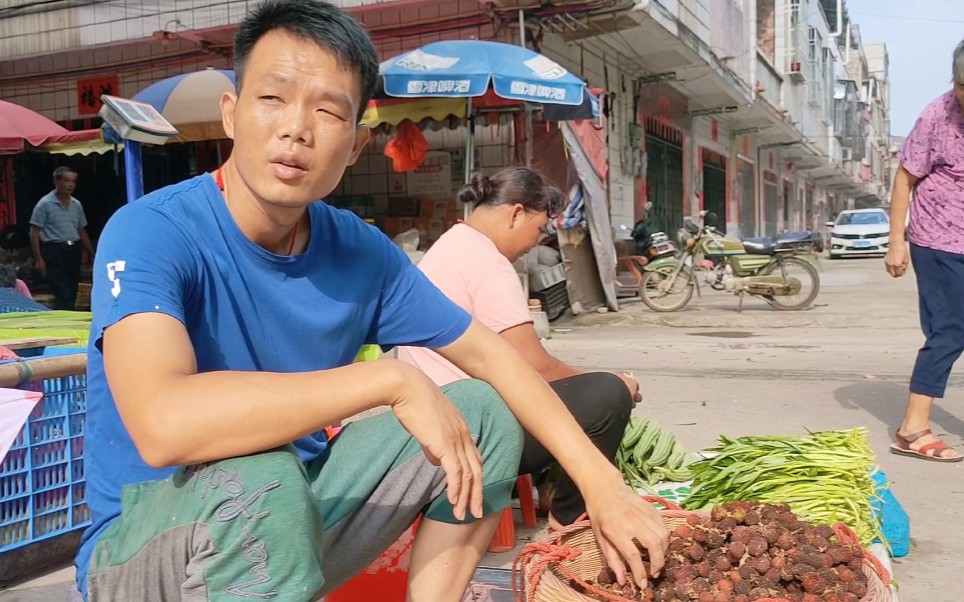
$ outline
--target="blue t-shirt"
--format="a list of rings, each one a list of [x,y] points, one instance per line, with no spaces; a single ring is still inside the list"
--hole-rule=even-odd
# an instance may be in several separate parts
[[[85,533],[76,561],[78,586],[85,592],[88,559],[98,536],[120,512],[120,493],[124,484],[163,479],[175,469],[153,469],[143,462],[121,421],[105,377],[101,341],[105,329],[129,315],[146,312],[166,313],[184,323],[193,344],[199,372],[224,370],[294,372],[329,369],[350,364],[363,344],[440,347],[452,343],[467,330],[471,318],[441,293],[388,238],[350,213],[317,201],[309,207],[311,238],[304,254],[280,257],[251,242],[236,225],[212,177],[204,175],[154,192],[117,212],[108,223],[98,243],[92,293],[93,320],[88,357],[88,402],[85,444],[89,504],[94,524]],[[324,432],[294,442],[304,462],[317,457],[327,447]]]

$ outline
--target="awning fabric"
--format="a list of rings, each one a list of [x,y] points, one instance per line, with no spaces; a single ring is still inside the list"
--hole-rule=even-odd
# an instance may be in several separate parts
[[[373,129],[383,125],[396,126],[403,121],[408,120],[417,123],[425,119],[441,121],[453,116],[459,119],[464,119],[466,115],[466,100],[458,98],[417,98],[415,99],[377,99],[370,101],[362,118],[361,123]]]
[[[39,148],[46,152],[53,154],[61,154],[69,156],[77,155],[86,156],[93,154],[103,154],[124,148],[122,143],[106,142],[103,137],[103,130],[97,129],[70,131],[63,135],[54,138]]]

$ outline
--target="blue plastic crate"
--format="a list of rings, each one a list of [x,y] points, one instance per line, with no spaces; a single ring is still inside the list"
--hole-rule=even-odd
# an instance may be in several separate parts
[[[50,308],[24,296],[17,292],[13,288],[5,287],[0,287],[0,313],[25,312],[49,311]]]
[[[906,556],[910,549],[910,531],[909,516],[888,487],[889,483],[886,476],[883,472],[878,472],[873,475],[874,480],[877,485],[881,499],[874,502],[874,506],[877,512],[882,518],[882,526],[883,534],[891,549],[891,556],[895,558]]]
[[[30,383],[21,388],[42,392],[44,396],[37,404],[7,455],[0,460],[0,553],[86,527],[91,522],[87,504],[84,459],[84,428],[86,417],[86,374],[79,374]]]

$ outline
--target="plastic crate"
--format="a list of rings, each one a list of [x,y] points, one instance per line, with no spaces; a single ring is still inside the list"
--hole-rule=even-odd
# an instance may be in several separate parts
[[[86,418],[86,374],[78,374],[24,384],[21,389],[43,392],[43,396],[29,416],[27,422],[6,456],[0,460],[0,554],[30,544],[83,528],[90,524],[90,513],[87,506],[84,460],[84,429]]]
[[[530,273],[529,282],[531,290],[537,292],[542,291],[550,287],[566,280],[564,265],[560,263],[554,266],[546,268],[539,266],[542,269],[534,270]]]
[[[50,308],[34,300],[29,299],[17,292],[13,288],[5,287],[0,287],[0,313],[23,312],[49,311]]]

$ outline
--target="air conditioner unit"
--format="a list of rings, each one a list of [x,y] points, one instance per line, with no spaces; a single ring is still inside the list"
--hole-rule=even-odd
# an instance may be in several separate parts
[[[799,62],[790,62],[788,70],[788,74],[790,78],[793,82],[798,84],[803,83],[807,80],[804,73],[802,64]]]

